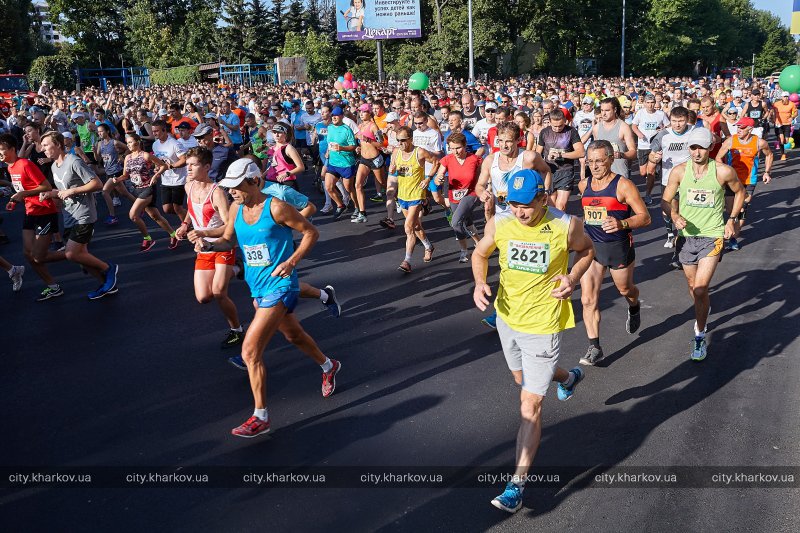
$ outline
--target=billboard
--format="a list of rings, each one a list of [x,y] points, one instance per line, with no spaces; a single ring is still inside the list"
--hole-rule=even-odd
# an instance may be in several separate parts
[[[796,35],[800,34],[800,0],[794,0],[793,5],[793,9],[791,21],[791,34]]]
[[[305,57],[281,57],[274,60],[276,67],[276,72],[278,80],[278,84],[291,83],[304,83],[308,81],[307,76],[307,66]]]
[[[420,8],[419,0],[336,0],[337,32],[337,41],[346,41],[407,38],[421,37]]]

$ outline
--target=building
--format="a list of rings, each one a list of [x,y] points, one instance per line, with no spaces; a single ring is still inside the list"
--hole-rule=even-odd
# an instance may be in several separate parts
[[[39,25],[39,34],[42,39],[49,43],[56,44],[66,40],[59,32],[58,25],[54,25],[49,18],[49,6],[46,0],[33,0],[33,15],[34,21]]]

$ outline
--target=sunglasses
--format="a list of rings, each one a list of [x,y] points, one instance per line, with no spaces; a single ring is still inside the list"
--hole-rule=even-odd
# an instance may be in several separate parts
[[[408,137],[404,138],[397,138],[396,140],[399,142],[404,142],[410,140],[410,138]]]
[[[403,109],[402,107],[392,107],[393,110],[399,111]]]
[[[420,122],[415,121],[414,124],[418,126],[426,124],[425,123],[424,121]]]

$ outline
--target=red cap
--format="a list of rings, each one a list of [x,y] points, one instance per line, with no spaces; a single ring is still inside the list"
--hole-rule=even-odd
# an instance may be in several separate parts
[[[753,127],[755,126],[755,122],[752,118],[748,117],[743,117],[737,121],[735,125],[737,126],[746,127]]]

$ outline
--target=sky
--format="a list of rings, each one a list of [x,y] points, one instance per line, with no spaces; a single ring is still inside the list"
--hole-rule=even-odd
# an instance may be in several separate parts
[[[779,16],[783,22],[787,27],[790,26],[793,0],[753,0],[754,6],[758,9],[767,10],[772,12]]]

